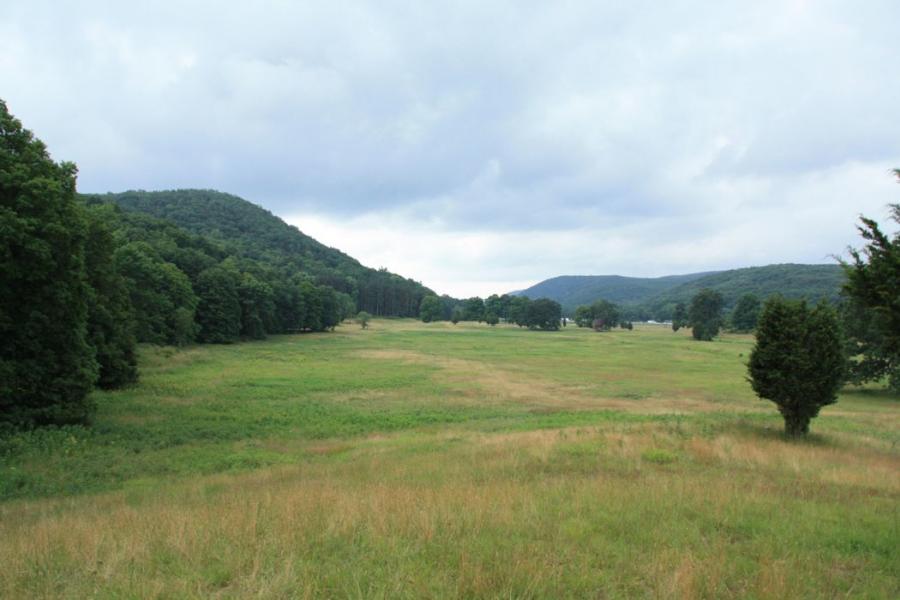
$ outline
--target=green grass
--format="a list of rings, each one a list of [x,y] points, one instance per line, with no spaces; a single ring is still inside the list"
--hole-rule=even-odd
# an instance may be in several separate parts
[[[900,499],[900,405],[897,397],[872,389],[848,390],[813,422],[809,439],[793,443],[781,437],[782,423],[773,405],[755,398],[744,376],[752,337],[728,335],[712,343],[693,342],[686,334],[649,326],[600,334],[571,327],[557,333],[474,325],[397,321],[374,321],[366,332],[348,325],[331,334],[276,337],[263,342],[175,349],[147,347],[141,350],[141,383],[127,390],[96,394],[98,412],[92,428],[45,429],[0,438],[0,563],[0,596],[135,596],[594,597],[598,596],[753,597],[896,597],[900,591],[898,503]]]

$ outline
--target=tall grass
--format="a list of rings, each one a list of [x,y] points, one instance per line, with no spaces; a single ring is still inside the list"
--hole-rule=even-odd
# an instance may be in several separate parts
[[[376,321],[370,329],[179,352],[145,349],[143,383],[130,391],[99,395],[101,410],[94,430],[66,430],[6,438],[0,473],[8,499],[0,505],[0,597],[710,597],[896,597],[900,595],[898,406],[895,398],[860,391],[847,393],[815,421],[809,441],[787,442],[773,407],[753,398],[742,378],[749,338],[736,336],[705,345],[656,328],[606,334],[569,330],[557,335],[524,331]],[[17,488],[6,483],[13,472],[25,483]]]

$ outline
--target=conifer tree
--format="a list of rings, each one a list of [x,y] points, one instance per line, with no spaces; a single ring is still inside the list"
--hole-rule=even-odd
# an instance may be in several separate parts
[[[759,320],[756,333],[756,343],[751,353],[748,367],[751,385],[759,397],[775,402],[784,419],[786,435],[801,436],[808,432],[810,420],[817,416],[822,407],[836,402],[838,392],[844,379],[846,360],[843,353],[841,329],[834,310],[823,302],[810,310],[804,301],[789,301],[777,296],[767,301]]]

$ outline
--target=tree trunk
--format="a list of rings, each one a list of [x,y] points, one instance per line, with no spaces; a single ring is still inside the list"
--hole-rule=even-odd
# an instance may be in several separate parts
[[[799,415],[784,415],[785,425],[785,434],[789,437],[800,437],[804,436],[808,433],[810,418]]]

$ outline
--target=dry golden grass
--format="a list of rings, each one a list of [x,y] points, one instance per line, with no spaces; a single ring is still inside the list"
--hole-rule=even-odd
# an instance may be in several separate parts
[[[237,475],[219,475],[174,483],[165,489],[129,490],[90,497],[9,503],[0,507],[0,597],[121,595],[155,597],[457,596],[472,597],[621,594],[676,598],[744,596],[771,598],[810,594],[810,579],[843,573],[843,582],[864,578],[865,559],[853,564],[828,555],[816,563],[809,551],[799,552],[793,539],[779,536],[777,527],[788,526],[799,495],[812,504],[865,495],[895,509],[900,493],[898,456],[875,447],[846,450],[735,434],[712,437],[680,435],[661,425],[639,425],[614,431],[586,428],[494,434],[448,431],[429,441],[449,443],[443,452],[406,453],[408,446],[426,440],[400,435],[360,440],[354,445],[338,442],[310,444],[306,451],[318,458],[349,451],[342,461],[317,461]],[[645,461],[648,451],[662,449],[676,457],[673,466]],[[759,509],[772,512],[776,528],[755,521]]]

